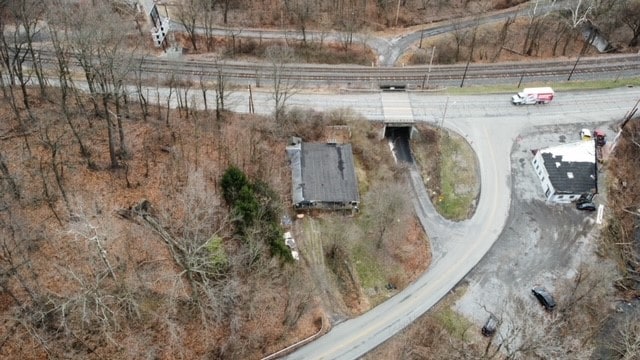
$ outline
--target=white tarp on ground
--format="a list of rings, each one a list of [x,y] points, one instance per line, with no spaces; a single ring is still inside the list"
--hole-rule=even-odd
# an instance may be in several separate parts
[[[291,251],[292,256],[296,261],[299,260],[299,255],[297,249],[297,247],[295,241],[290,232],[285,232],[284,235],[285,243],[291,250]]]

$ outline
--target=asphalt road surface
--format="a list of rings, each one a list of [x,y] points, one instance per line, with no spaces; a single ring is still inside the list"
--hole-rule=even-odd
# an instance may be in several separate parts
[[[515,106],[510,104],[511,94],[472,95],[464,96],[422,92],[408,93],[414,119],[444,126],[464,136],[478,155],[481,184],[481,194],[475,216],[468,221],[453,223],[443,219],[437,214],[428,198],[417,170],[410,170],[415,196],[416,211],[431,241],[434,256],[431,267],[415,282],[392,298],[359,317],[336,324],[329,333],[289,355],[289,359],[355,359],[371,350],[404,328],[429,309],[443,297],[482,259],[502,232],[508,215],[511,197],[511,173],[510,152],[522,129],[540,125],[583,124],[608,122],[621,119],[640,98],[640,88],[622,86],[616,90],[557,92],[554,101],[547,105]],[[383,112],[380,92],[343,94],[301,93],[292,95],[287,106],[328,111],[333,109],[350,108],[371,120],[383,121]],[[256,111],[267,115],[273,113],[272,93],[255,91],[252,95]],[[231,111],[248,112],[249,91],[235,91],[226,104]],[[148,98],[166,104],[168,89],[149,88]],[[203,101],[193,94],[191,104],[199,105]],[[215,103],[210,98],[208,104]]]
[[[583,279],[596,277],[604,284],[613,284],[617,273],[614,263],[599,255],[597,238],[604,226],[597,224],[597,212],[578,211],[573,204],[560,205],[548,203],[532,164],[533,150],[551,146],[579,141],[579,133],[582,128],[598,128],[606,132],[610,144],[615,136],[617,123],[594,123],[557,124],[523,129],[513,146],[511,154],[512,184],[512,198],[509,218],[502,233],[491,249],[459,285],[461,296],[456,299],[454,310],[475,325],[475,331],[478,335],[490,312],[502,321],[492,341],[495,346],[502,344],[506,351],[519,351],[522,344],[542,344],[554,340],[547,326],[548,315],[532,295],[530,290],[533,285],[542,285],[554,295],[557,304],[556,313],[561,314],[571,313],[575,305],[568,283],[573,285],[579,270]],[[603,355],[594,355],[593,343],[573,348],[569,345],[582,342],[585,334],[579,331],[562,338],[564,354],[542,351],[547,358],[567,358],[582,359],[611,358]],[[604,214],[609,212],[606,199],[606,186],[601,186],[595,199],[597,204],[604,204]],[[588,291],[596,293],[604,303],[614,300],[600,293],[601,287]],[[607,174],[599,171],[599,183],[603,184]]]
[[[472,96],[457,96],[438,93],[411,92],[409,96],[414,119],[444,126],[463,135],[469,142],[478,156],[481,182],[481,194],[475,216],[468,221],[453,223],[443,219],[437,214],[428,198],[417,169],[410,170],[415,199],[416,212],[431,241],[434,255],[431,267],[415,282],[392,298],[361,316],[336,324],[328,334],[289,355],[290,359],[355,359],[371,350],[408,325],[429,309],[452,289],[487,253],[503,230],[509,211],[511,196],[511,174],[510,151],[521,130],[536,125],[546,125],[599,123],[619,119],[640,99],[640,88],[621,87],[613,90],[558,93],[554,102],[548,105],[515,107],[508,102],[511,94]],[[286,105],[325,111],[340,108],[350,108],[371,120],[384,120],[380,92],[336,94],[301,93],[292,95]],[[382,39],[363,39],[382,54],[380,65],[391,65],[418,35],[414,35],[390,40]],[[249,112],[249,91],[236,90],[226,102],[227,109],[236,112]],[[256,112],[268,115],[273,112],[273,100],[271,92],[253,91],[252,99]],[[168,90],[160,88],[145,89],[147,99],[165,104]],[[192,92],[190,104],[202,104],[201,99]],[[263,32],[254,35],[245,29],[245,34],[251,37],[262,36]],[[133,95],[138,90],[130,86],[127,91]],[[451,28],[441,27],[438,31],[445,32]],[[619,72],[618,76],[623,79],[627,73]],[[208,104],[215,104],[214,98],[209,98]],[[495,79],[488,77],[487,82],[495,83]],[[176,106],[175,93],[171,102]],[[492,21],[497,18],[487,18],[483,21]]]
[[[354,33],[345,33],[333,31],[320,31],[306,30],[306,41],[315,42],[333,42],[340,43],[350,38],[354,43],[364,43],[378,54],[378,66],[385,67],[390,67],[394,66],[403,53],[422,38],[423,41],[431,37],[446,33],[465,29],[519,16],[539,15],[549,12],[567,8],[567,1],[559,0],[549,5],[526,4],[487,14],[470,14],[466,18],[443,22],[439,22],[419,30],[397,36],[390,39],[370,34]],[[299,29],[284,30],[240,28],[220,28],[212,28],[209,33],[216,36],[228,36],[232,34],[237,38],[281,40],[285,39],[293,39],[301,41],[303,37]],[[170,20],[170,28],[176,31],[184,31],[185,27],[178,21]],[[205,28],[195,27],[195,33],[205,34]]]
[[[514,142],[523,128],[539,125],[600,123],[620,119],[640,98],[640,89],[626,87],[613,90],[564,93],[558,94],[554,102],[548,105],[516,107],[509,104],[507,95],[461,96],[449,97],[445,126],[465,136],[478,155],[481,178],[481,195],[476,213],[473,218],[465,222],[453,223],[444,220],[435,213],[427,198],[416,202],[416,207],[434,248],[434,259],[432,265],[421,278],[389,300],[361,316],[338,324],[326,335],[290,355],[288,359],[355,359],[372,349],[409,324],[435,304],[467,274],[481,259],[501,233],[508,215],[511,198],[511,176],[510,153]],[[418,113],[426,121],[441,121],[447,96],[437,95],[411,94],[411,100],[414,114]],[[416,172],[412,171],[414,182],[421,182]],[[419,198],[426,197],[425,193],[418,193]],[[379,95],[369,94],[373,98]]]
[[[469,95],[448,95],[444,93],[412,92],[408,94],[414,120],[444,126],[464,136],[477,154],[480,169],[481,193],[476,213],[470,220],[454,223],[440,217],[430,202],[417,169],[410,169],[416,212],[430,239],[433,253],[433,261],[430,267],[419,279],[392,298],[359,317],[336,324],[329,333],[289,355],[287,359],[356,359],[374,348],[404,328],[432,307],[463,279],[491,248],[502,232],[510,210],[512,173],[510,155],[514,143],[523,129],[544,125],[584,124],[610,122],[621,119],[640,99],[640,88],[623,86],[612,90],[557,92],[553,102],[547,105],[514,106],[510,104],[511,94]],[[286,106],[326,111],[348,108],[373,121],[383,121],[382,92],[365,92],[344,94],[312,93],[293,94]],[[252,96],[256,111],[268,116],[273,110],[272,93],[253,90]],[[229,111],[248,112],[249,91],[235,91],[226,104]],[[166,104],[168,89],[149,88],[148,98]],[[190,103],[201,107],[202,100],[194,94]]]

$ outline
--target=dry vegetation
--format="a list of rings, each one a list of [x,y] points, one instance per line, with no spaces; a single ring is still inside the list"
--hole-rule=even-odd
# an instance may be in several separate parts
[[[55,357],[132,358],[147,352],[161,358],[214,356],[235,357],[253,357],[276,348],[279,342],[313,333],[322,314],[317,303],[309,302],[308,307],[295,321],[284,322],[282,317],[305,300],[300,294],[309,291],[292,265],[284,265],[270,256],[264,243],[233,237],[228,208],[221,199],[218,183],[223,171],[231,164],[238,164],[250,177],[262,179],[280,194],[287,194],[288,177],[283,143],[274,138],[270,122],[254,117],[230,116],[228,121],[214,121],[211,114],[192,112],[189,117],[180,117],[176,110],[168,127],[156,109],[146,122],[132,109],[126,123],[128,156],[119,158],[121,166],[113,170],[109,165],[104,119],[85,108],[74,109],[72,120],[90,152],[93,166],[88,166],[55,103],[46,100],[34,105],[35,122],[21,125],[6,111],[8,103],[4,98],[3,105],[7,121],[3,123],[2,157],[7,168],[11,185],[3,191],[2,233],[3,298],[4,356],[41,358],[44,354]],[[193,241],[221,238],[227,265],[206,280],[195,278],[178,262],[163,237],[139,216],[131,216],[128,211],[144,200],[150,204],[148,210],[166,233],[187,247]]]
[[[555,292],[559,310],[552,315],[540,311],[528,301],[523,301],[521,294],[511,294],[503,299],[502,305],[495,314],[499,319],[501,331],[493,338],[482,337],[478,324],[470,323],[452,309],[453,304],[465,289],[464,283],[459,286],[437,306],[401,333],[367,356],[371,359],[388,358],[433,359],[467,358],[506,359],[552,358],[557,359],[594,358],[605,359],[636,359],[640,354],[638,340],[640,333],[637,324],[639,318],[638,299],[640,284],[638,261],[640,254],[638,243],[638,192],[638,173],[640,153],[640,118],[636,118],[625,125],[615,150],[603,168],[607,173],[607,226],[603,229],[597,256],[614,259],[619,269],[603,269],[601,264],[582,263],[571,278],[565,279],[558,284]]]
[[[458,221],[470,218],[474,214],[477,201],[480,194],[480,184],[476,157],[471,147],[462,136],[448,130],[421,125],[418,129],[417,135],[412,139],[412,152],[419,166],[425,186],[429,193],[430,199],[440,214],[450,220]]]
[[[46,88],[47,98],[40,98],[37,88],[30,88],[31,119],[15,117],[9,96],[2,99],[2,192],[0,215],[2,237],[2,340],[0,352],[5,357],[135,358],[147,353],[159,358],[190,357],[257,358],[317,332],[328,318],[356,315],[394,292],[383,288],[388,282],[402,288],[428,267],[428,251],[423,231],[411,213],[409,203],[391,202],[396,208],[370,206],[402,193],[400,188],[387,186],[404,178],[378,134],[380,129],[344,110],[328,114],[290,111],[279,126],[273,119],[225,113],[217,121],[214,112],[148,107],[149,113],[143,117],[139,105],[123,108],[126,153],[117,152],[117,167],[111,167],[104,116],[82,95],[65,116],[58,105],[59,90]],[[308,238],[301,229],[307,221],[329,222],[351,228],[351,237],[328,224],[319,231],[322,263],[329,264],[316,274],[306,262],[288,263],[270,255],[269,247],[259,239],[260,229],[254,229],[256,236],[237,236],[228,206],[221,197],[220,178],[229,166],[236,165],[252,179],[266,183],[282,200],[274,205],[288,213],[290,177],[284,149],[287,138],[293,134],[310,141],[324,141],[326,125],[350,125],[365,206],[356,218],[326,214],[295,222],[293,230],[304,256]],[[329,289],[341,302],[326,302],[320,289],[332,278]],[[81,154],[73,131],[84,142],[85,154]],[[361,259],[368,259],[365,268],[354,265]]]
[[[94,7],[55,1],[56,7],[48,8],[38,1],[1,2],[1,76],[15,80],[2,83],[0,139],[0,356],[8,358],[257,358],[317,332],[327,320],[351,316],[367,310],[419,276],[429,263],[428,245],[403,192],[403,169],[395,165],[377,127],[346,110],[325,114],[283,108],[272,118],[233,114],[224,110],[225,88],[221,77],[213,85],[217,96],[213,111],[197,111],[186,105],[186,92],[178,110],[149,104],[140,91],[136,103],[122,86],[133,74],[134,54],[128,46],[139,46],[149,40],[126,31],[131,14],[113,22],[113,9],[101,1]],[[284,148],[288,136],[297,135],[308,141],[324,141],[326,125],[350,125],[363,204],[361,213],[352,219],[333,214],[309,214],[311,218],[295,222],[292,229],[304,256],[298,264],[273,255],[264,240],[265,224],[258,224],[239,234],[236,230],[237,221],[221,194],[221,177],[232,164],[273,194],[260,204],[271,211],[288,212],[290,179]],[[369,29],[379,30],[454,17],[488,2],[423,0],[402,2],[397,18],[392,10],[397,2],[337,2],[325,4],[308,28],[334,29],[352,33]],[[295,3],[274,1],[244,3],[227,1],[215,4],[216,15],[210,24],[236,26],[303,26],[304,2]],[[56,89],[47,86],[41,64],[25,69],[29,58],[34,59],[33,43],[45,17],[56,57]],[[212,41],[213,46],[249,54],[261,49],[260,43],[232,42],[228,39]],[[78,54],[88,94],[80,92],[69,69],[70,53]],[[348,38],[332,46],[354,58],[371,56]],[[332,57],[336,54],[320,49],[311,59]],[[491,2],[490,8],[504,8],[517,2]],[[306,228],[318,224],[317,238],[308,235]],[[444,333],[440,331],[438,346],[446,345]],[[192,51],[204,40],[196,37]],[[172,78],[172,91],[179,82]]]
[[[2,83],[0,142],[1,199],[0,206],[2,336],[0,351],[5,357],[136,358],[147,354],[156,358],[258,358],[328,327],[327,319],[358,314],[392,293],[383,287],[393,282],[392,291],[410,282],[428,266],[429,255],[424,234],[410,211],[410,203],[397,196],[403,175],[379,135],[381,129],[345,110],[326,114],[287,109],[284,102],[293,89],[282,83],[273,118],[231,114],[224,110],[231,86],[220,73],[213,82],[199,82],[199,93],[215,92],[215,103],[203,112],[193,109],[186,83],[173,76],[158,82],[168,85],[169,99],[177,99],[177,110],[166,104],[152,106],[141,87],[148,82],[136,65],[132,47],[144,41],[132,34],[122,41],[124,18],[119,23],[106,2],[89,7],[78,3],[47,10],[40,1],[2,2],[2,73],[12,80]],[[286,260],[280,225],[272,222],[290,210],[290,172],[283,147],[293,134],[309,141],[326,141],[326,125],[342,125],[354,129],[348,139],[353,145],[363,202],[362,214],[346,221],[339,215],[325,215],[352,228],[354,235],[342,242],[330,238],[331,226],[318,233],[318,262],[329,266],[318,268]],[[242,213],[225,195],[225,175],[234,167],[249,179],[250,209]],[[37,61],[26,71],[26,64],[35,58],[36,35],[45,13],[49,21],[50,44],[55,51],[55,68],[46,69]],[[69,66],[71,53],[76,54],[88,93],[81,91]],[[304,254],[305,238],[303,221],[292,228]],[[337,304],[322,297],[327,289],[340,300]],[[60,87],[50,87],[45,77],[53,75]],[[134,92],[123,85],[134,77]]]
[[[433,48],[435,49],[433,64],[446,64],[469,61],[474,63],[556,58],[590,55],[594,56],[599,53],[595,47],[586,45],[581,30],[586,23],[597,27],[610,43],[612,52],[637,52],[638,40],[636,34],[640,28],[640,24],[635,20],[629,21],[628,16],[633,13],[637,17],[640,10],[640,4],[632,2],[620,2],[614,7],[594,7],[586,12],[586,5],[575,13],[584,17],[584,21],[578,23],[565,12],[557,12],[546,14],[523,9],[521,17],[515,18],[511,17],[495,23],[465,27],[454,23],[454,31],[421,41],[405,53],[401,63],[416,64],[429,64]]]
[[[361,2],[344,0],[320,2],[301,0],[246,0],[215,3],[209,22],[219,24],[225,24],[232,27],[250,28],[289,29],[296,28],[310,30],[351,30],[382,31],[392,28],[400,28],[463,17],[476,13],[509,8],[527,1],[525,0],[409,0],[398,2],[394,0],[389,0],[374,2]],[[192,11],[200,6],[198,0],[179,0],[166,7],[166,11],[174,18],[182,17],[188,19],[192,15]],[[227,9],[227,20],[225,21],[225,9]]]
[[[635,298],[640,296],[640,247],[638,243],[640,236],[639,230],[640,208],[640,195],[636,190],[640,186],[638,174],[640,155],[640,124],[637,118],[628,122],[623,129],[620,139],[616,146],[615,150],[606,166],[609,175],[607,199],[613,212],[605,233],[602,251],[616,260],[623,275],[615,284],[626,298]]]
[[[181,44],[192,53],[215,53],[223,57],[260,59],[265,48],[270,42],[259,39],[240,39],[244,28],[296,30],[303,35],[302,39],[287,38],[283,40],[297,51],[299,61],[330,64],[343,63],[369,64],[378,57],[362,44],[354,40],[354,34],[398,32],[397,28],[411,28],[416,32],[432,23],[449,21],[455,27],[452,32],[419,41],[398,60],[399,64],[429,64],[431,56],[431,49],[436,48],[434,64],[446,64],[460,62],[489,62],[597,54],[596,48],[585,45],[582,31],[584,26],[594,26],[610,41],[613,51],[626,52],[637,51],[640,28],[637,18],[640,13],[640,4],[634,0],[618,1],[612,7],[608,2],[572,0],[563,3],[571,10],[546,13],[542,10],[550,1],[540,1],[536,8],[532,2],[501,0],[458,1],[422,0],[363,2],[340,1],[328,2],[311,2],[307,0],[290,0],[242,3],[225,2],[219,7],[209,7],[199,0],[186,0],[164,9],[166,13],[186,24],[182,29]],[[518,17],[513,16],[485,25],[468,26],[463,21],[508,8],[519,8]],[[232,28],[225,36],[213,36],[213,28],[221,23]],[[197,23],[205,30],[199,34],[194,30]],[[316,43],[310,40],[310,31],[315,31]],[[335,35],[331,41],[324,41],[330,35]]]
[[[626,321],[619,321],[620,327],[607,325],[608,331],[602,330],[610,319],[618,315],[609,310],[609,304],[613,301],[611,285],[613,272],[603,273],[599,265],[583,264],[572,278],[566,279],[559,285],[562,295],[556,298],[560,310],[552,314],[543,311],[517,294],[511,294],[503,299],[501,308],[494,315],[498,318],[500,331],[492,338],[481,336],[480,326],[469,321],[453,309],[453,304],[464,292],[466,287],[464,283],[457,287],[440,303],[398,335],[367,355],[368,359],[392,358],[397,359],[450,359],[455,358],[478,359],[521,359],[544,358],[563,359],[590,358],[596,349],[608,359],[636,358],[638,350],[629,339],[637,335],[636,329]],[[629,311],[631,323],[637,320],[637,312]],[[611,332],[614,327],[617,332]]]
[[[208,48],[195,50],[184,34],[176,34],[175,38],[181,45],[187,58],[194,58],[201,59],[212,56],[216,61],[222,59],[230,59],[244,61],[254,61],[267,58],[266,53],[270,47],[290,47],[293,51],[294,56],[290,61],[298,63],[345,64],[369,65],[376,57],[372,50],[362,44],[352,44],[345,46],[337,43],[329,42],[320,44],[316,43],[301,44],[294,41],[283,41],[239,38],[235,39],[228,37],[212,37],[207,39],[200,35],[196,35],[196,44],[208,43]]]
[[[637,325],[640,318],[640,311],[638,311],[638,300],[640,296],[640,242],[639,224],[640,214],[638,186],[638,174],[640,154],[640,118],[636,115],[622,125],[621,135],[612,153],[604,167],[608,173],[607,190],[607,200],[610,211],[600,244],[600,254],[614,260],[618,268],[618,277],[612,282],[620,301],[617,311],[604,325],[600,331],[599,356],[617,359],[628,359],[640,357],[640,329]],[[637,106],[629,114],[637,112]]]

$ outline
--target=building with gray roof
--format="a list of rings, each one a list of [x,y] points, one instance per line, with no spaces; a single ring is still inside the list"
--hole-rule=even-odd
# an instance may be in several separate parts
[[[593,140],[584,140],[579,142],[560,145],[543,149],[537,151],[532,161],[534,169],[540,181],[547,200],[551,202],[562,203],[568,203],[576,200],[583,194],[597,194],[597,166],[595,150],[595,144]]]
[[[343,209],[357,209],[359,205],[359,194],[351,144],[317,143],[307,143],[296,140],[294,144],[287,147],[287,152],[290,161],[292,174],[292,194],[293,204],[296,209],[309,209],[313,208],[334,210]]]

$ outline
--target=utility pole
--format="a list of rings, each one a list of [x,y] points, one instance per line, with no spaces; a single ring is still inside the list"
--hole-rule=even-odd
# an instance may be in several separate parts
[[[464,84],[469,66],[471,61],[473,57],[473,55],[475,44],[477,32],[477,28],[478,24],[474,30],[471,45],[468,61],[467,61],[460,86],[462,88]]]
[[[445,106],[443,114],[440,125],[439,130],[441,134],[444,124],[448,107],[449,97],[450,96],[447,96],[445,104]]]
[[[462,79],[460,86],[460,88],[462,88],[464,84],[468,70],[470,63],[471,58],[469,58],[469,59],[465,67],[465,68]]]
[[[521,75],[520,79],[518,83],[517,88],[520,88],[522,82],[525,75],[525,73],[524,71]]]
[[[576,68],[581,56],[586,52],[588,45],[592,43],[595,37],[596,33],[592,30],[589,35],[580,52],[568,77],[567,81],[570,81],[573,74]]]
[[[254,104],[253,100],[252,93],[251,85],[250,84],[248,88],[249,92],[249,112],[250,114],[254,114],[255,113]]]
[[[582,51],[577,57],[577,58],[573,66],[567,79],[567,81],[570,81],[573,74],[576,68],[582,54]]]
[[[431,69],[436,47],[435,48],[435,44],[432,49],[432,52],[428,69],[428,72],[426,78],[426,86],[428,87],[429,80]],[[425,88],[425,84],[423,82],[423,89]]]

